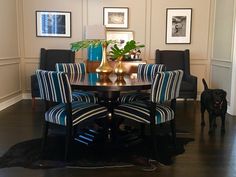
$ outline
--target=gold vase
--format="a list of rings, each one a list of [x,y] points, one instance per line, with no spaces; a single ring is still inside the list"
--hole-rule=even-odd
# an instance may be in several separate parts
[[[123,64],[122,59],[123,61],[123,56],[122,56],[118,58],[117,57],[117,62],[116,66],[114,70],[114,72],[117,76],[117,81],[124,81],[124,76],[126,72],[126,70]]]
[[[102,74],[107,74],[107,75],[111,73],[113,70],[113,68],[109,65],[109,61],[108,63],[106,52],[107,54],[107,45],[105,42],[103,45],[102,58],[102,60],[98,68],[96,68],[96,72]]]

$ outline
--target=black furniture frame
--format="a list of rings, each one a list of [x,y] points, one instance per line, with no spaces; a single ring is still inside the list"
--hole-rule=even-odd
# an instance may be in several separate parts
[[[75,61],[75,53],[70,50],[62,49],[49,49],[41,48],[40,51],[40,60],[39,69],[51,71],[55,71],[55,67],[56,63],[74,63]],[[31,87],[32,105],[33,110],[35,107],[35,98],[40,96],[39,88],[37,79],[35,74],[31,76]]]
[[[182,81],[180,88],[179,98],[181,98],[188,99],[188,98],[196,100],[197,96],[197,77],[190,74],[190,53],[189,49],[181,50],[161,50],[157,49],[155,55],[155,62],[158,64],[163,64],[166,66],[166,70],[169,71],[180,69],[184,71],[184,73]]]

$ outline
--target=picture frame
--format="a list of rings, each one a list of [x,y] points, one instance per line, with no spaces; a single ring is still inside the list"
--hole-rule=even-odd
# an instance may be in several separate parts
[[[61,37],[70,38],[71,36],[71,12],[59,11],[36,11],[36,36],[39,37]]]
[[[192,8],[167,8],[166,11],[166,44],[190,44],[191,42],[191,33],[192,13]]]
[[[103,10],[103,25],[107,27],[105,28],[118,28],[127,29],[129,24],[129,8],[127,7],[104,7]]]
[[[118,41],[117,45],[119,48],[123,48],[125,46],[126,42],[134,39],[134,36],[133,31],[121,31],[109,30],[111,31],[106,31],[106,39],[109,40],[114,40]],[[109,52],[111,47],[112,46],[108,46],[107,51]]]

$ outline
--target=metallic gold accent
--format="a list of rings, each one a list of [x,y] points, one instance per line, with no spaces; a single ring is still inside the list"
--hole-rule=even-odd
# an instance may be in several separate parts
[[[110,74],[113,70],[113,69],[109,64],[108,60],[107,59],[107,44],[105,43],[104,42],[103,47],[102,60],[98,68],[96,68],[96,72],[101,73],[105,73]]]
[[[114,70],[114,72],[117,76],[117,78],[116,82],[119,83],[124,83],[124,75],[126,74],[126,70],[123,64],[122,59],[123,61],[123,56],[122,56],[118,58],[117,57],[118,63],[117,62],[116,66]]]

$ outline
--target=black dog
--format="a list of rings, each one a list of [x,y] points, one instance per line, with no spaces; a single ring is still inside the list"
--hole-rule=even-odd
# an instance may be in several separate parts
[[[204,79],[202,79],[203,84],[204,86],[204,90],[201,95],[201,125],[204,126],[205,124],[204,118],[204,114],[205,110],[207,110],[209,114],[209,134],[213,133],[213,131],[216,126],[216,117],[219,116],[221,117],[221,132],[224,133],[225,131],[225,115],[227,111],[227,106],[226,93],[224,90],[220,89],[209,89]]]

